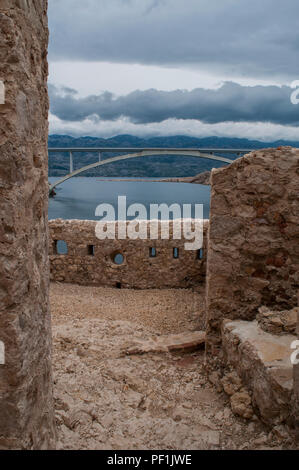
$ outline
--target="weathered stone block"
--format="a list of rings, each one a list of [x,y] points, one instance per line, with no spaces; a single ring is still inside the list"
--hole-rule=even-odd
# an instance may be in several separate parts
[[[272,425],[291,421],[293,413],[291,402],[293,391],[293,367],[291,363],[291,345],[296,337],[292,335],[288,335],[278,336],[267,333],[261,329],[256,321],[223,321],[222,334],[222,343],[226,361],[235,368],[247,388],[252,391],[252,398],[253,404],[258,410],[263,420],[267,423]]]

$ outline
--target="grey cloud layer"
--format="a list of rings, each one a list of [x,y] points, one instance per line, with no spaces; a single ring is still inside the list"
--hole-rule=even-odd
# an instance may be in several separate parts
[[[199,88],[192,91],[177,90],[168,92],[151,89],[146,91],[135,91],[125,96],[114,97],[109,91],[97,96],[93,95],[85,98],[77,98],[75,90],[66,89],[60,90],[50,84],[49,89],[51,101],[51,112],[62,120],[71,121],[81,121],[88,117],[109,121],[116,120],[121,117],[127,117],[131,122],[140,124],[159,122],[172,118],[179,119],[194,119],[211,124],[231,121],[236,122],[267,122],[284,125],[299,126],[299,106],[292,105],[289,98],[294,90],[286,86],[281,87],[273,86],[261,86],[247,87],[231,82],[226,82],[218,90],[208,90]]]
[[[299,62],[298,58],[299,40],[299,0],[104,0],[49,0],[50,40],[50,60],[58,60],[109,61],[113,62],[172,65],[190,65],[204,68],[225,71],[231,76],[242,75],[257,77],[268,76],[287,77],[291,80],[299,77]]]

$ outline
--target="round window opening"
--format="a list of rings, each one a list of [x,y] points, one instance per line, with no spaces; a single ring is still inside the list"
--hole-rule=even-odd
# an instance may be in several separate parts
[[[124,257],[121,253],[117,253],[113,255],[113,262],[117,265],[122,265],[124,262]]]

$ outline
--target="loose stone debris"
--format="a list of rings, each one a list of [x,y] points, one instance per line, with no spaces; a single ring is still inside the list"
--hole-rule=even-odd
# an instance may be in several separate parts
[[[216,359],[212,366],[206,364],[204,351],[200,349],[189,353],[181,351],[168,351],[124,356],[123,351],[135,342],[139,344],[152,338],[172,335],[170,328],[176,336],[189,331],[191,335],[201,328],[202,320],[192,314],[195,303],[199,312],[204,308],[202,292],[196,293],[184,290],[148,291],[139,298],[141,292],[69,285],[51,284],[51,306],[53,318],[54,356],[54,386],[56,417],[58,432],[58,449],[199,449],[269,449],[296,448],[284,426],[279,425],[271,430],[265,426],[255,414],[250,417],[252,410],[249,397],[240,379],[229,370],[223,370]],[[145,299],[155,305],[148,316],[145,306]],[[166,305],[173,306],[168,312],[168,322],[163,319]],[[193,303],[185,302],[193,295]],[[117,309],[120,301],[122,306],[122,312]]]
[[[259,309],[259,313],[257,317],[257,320],[260,326],[263,330],[277,335],[289,333],[294,334],[296,333],[297,323],[297,318],[299,311],[299,307],[296,307],[290,310],[278,311],[273,311],[268,308],[264,306]]]

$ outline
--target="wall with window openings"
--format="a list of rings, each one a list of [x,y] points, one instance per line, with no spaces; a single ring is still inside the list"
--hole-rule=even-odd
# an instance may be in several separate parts
[[[55,281],[87,285],[106,286],[120,288],[136,288],[140,289],[155,288],[184,288],[197,286],[204,282],[206,269],[206,241],[208,221],[203,222],[203,244],[202,248],[190,251],[185,250],[185,243],[190,241],[183,238],[175,241],[172,236],[173,228],[170,221],[170,239],[161,239],[161,225],[166,222],[159,222],[159,235],[157,240],[148,239],[144,240],[127,238],[123,240],[113,239],[99,240],[95,234],[96,221],[65,220],[57,219],[49,222],[50,232],[50,254],[51,280]],[[143,222],[148,228],[148,221]]]

